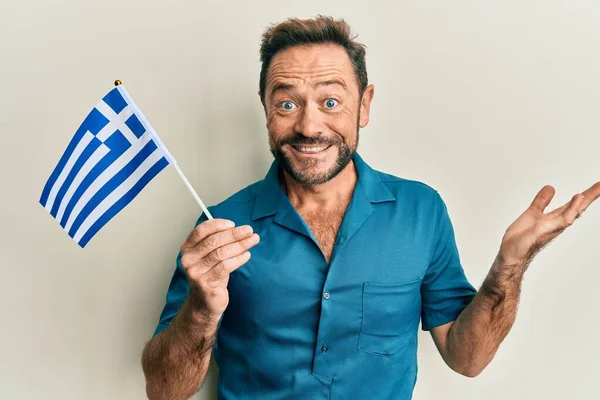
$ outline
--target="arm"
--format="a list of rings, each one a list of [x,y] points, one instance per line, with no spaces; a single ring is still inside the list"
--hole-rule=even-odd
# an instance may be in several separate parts
[[[524,270],[523,265],[504,265],[500,259],[496,258],[489,273],[477,294],[455,321],[432,329],[431,334],[438,349],[444,360],[452,369],[461,374],[470,377],[475,377],[486,367],[493,358],[500,344],[507,335],[515,321]]]
[[[176,277],[186,276],[182,282],[189,291],[182,305],[168,327],[148,342],[142,355],[142,365],[146,379],[146,391],[150,400],[178,400],[188,399],[199,389],[205,378],[210,362],[212,348],[216,337],[219,321],[229,302],[227,286],[230,274],[248,261],[250,257],[249,249],[259,242],[258,234],[254,234],[250,226],[233,227],[233,222],[220,219],[213,219],[201,223],[194,229],[182,246],[179,262],[182,270],[176,269]]]
[[[202,314],[192,309],[189,298],[184,304],[172,323],[171,326],[150,340],[145,347],[142,358],[142,364],[147,383],[146,390],[149,399],[186,399],[192,396],[203,383],[210,364],[211,352],[216,336],[218,320]]]
[[[454,370],[466,376],[473,377],[478,375],[490,362],[515,321],[523,276],[530,263],[538,252],[573,223],[590,204],[600,196],[600,181],[581,194],[577,194],[566,204],[544,215],[544,211],[554,195],[554,190],[550,185],[542,188],[530,206],[506,231],[498,254],[480,290],[470,303],[461,313],[455,321],[432,329],[432,336],[439,351],[446,363]]]

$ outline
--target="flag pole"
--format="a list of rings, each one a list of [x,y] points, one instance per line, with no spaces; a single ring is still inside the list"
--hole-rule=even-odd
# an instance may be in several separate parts
[[[180,177],[208,219],[213,219],[213,218],[209,211],[179,167],[176,160],[170,153],[166,147],[141,111],[137,106],[122,84],[121,80],[116,79],[114,83],[116,87],[118,87],[121,94],[125,96],[128,102],[133,109],[136,115],[137,115],[141,118],[143,123],[150,134],[165,153],[165,155],[170,164],[174,167]]]

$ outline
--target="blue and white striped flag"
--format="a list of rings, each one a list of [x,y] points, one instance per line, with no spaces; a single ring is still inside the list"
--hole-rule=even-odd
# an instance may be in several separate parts
[[[118,85],[105,96],[94,108],[85,119],[75,134],[44,187],[40,202],[45,209],[56,219],[67,233],[82,247],[113,217],[121,210],[164,168],[175,161],[141,112],[122,85]]]

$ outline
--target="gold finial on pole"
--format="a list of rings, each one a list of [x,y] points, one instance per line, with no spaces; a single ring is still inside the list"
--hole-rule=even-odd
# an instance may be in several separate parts
[[[114,85],[117,86],[118,86],[122,84],[121,80],[118,80],[118,79],[114,81]]]

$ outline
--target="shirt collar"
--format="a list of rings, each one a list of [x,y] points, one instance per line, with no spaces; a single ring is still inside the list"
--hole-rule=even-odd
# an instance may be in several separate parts
[[[258,185],[255,205],[253,210],[252,219],[255,220],[276,214],[282,202],[286,197],[279,183],[279,163],[276,159],[272,164],[264,179]],[[354,196],[361,194],[372,204],[392,201],[396,201],[395,197],[384,184],[381,180],[378,172],[372,169],[362,158],[357,152],[353,158],[358,178]]]

